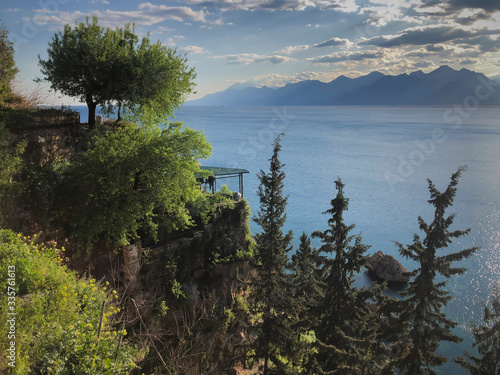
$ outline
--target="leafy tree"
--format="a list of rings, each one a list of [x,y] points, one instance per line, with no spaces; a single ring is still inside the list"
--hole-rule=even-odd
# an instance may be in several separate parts
[[[400,321],[404,324],[407,331],[402,338],[403,351],[396,362],[396,367],[404,374],[438,374],[434,369],[447,361],[445,357],[435,353],[441,341],[456,342],[463,340],[450,331],[457,323],[447,318],[441,310],[452,298],[444,288],[450,276],[462,274],[466,269],[452,267],[452,263],[459,261],[472,255],[478,248],[465,249],[455,253],[451,252],[442,256],[438,256],[437,252],[449,246],[454,238],[458,238],[468,234],[470,230],[449,230],[454,220],[454,215],[445,216],[445,210],[453,204],[459,177],[465,168],[460,167],[452,176],[450,183],[444,192],[439,192],[430,179],[428,181],[430,196],[429,202],[435,209],[433,221],[429,225],[420,216],[418,220],[420,229],[425,233],[425,237],[422,241],[417,233],[414,237],[413,244],[406,247],[399,243],[397,244],[402,255],[419,263],[419,267],[410,273],[413,278],[405,291],[401,293],[404,298],[400,313]],[[436,280],[439,274],[443,277],[443,281]]]
[[[91,23],[88,17],[85,23],[77,23],[73,29],[67,24],[62,32],[56,33],[49,44],[47,60],[38,59],[46,80],[50,82],[52,89],[59,91],[66,95],[78,97],[87,103],[89,110],[89,124],[93,125],[95,121],[95,110],[97,105],[107,105],[109,112],[114,112],[115,103],[119,118],[122,106],[127,108],[129,113],[138,117],[144,117],[146,121],[163,120],[182,104],[186,95],[192,91],[195,74],[193,69],[189,69],[186,58],[179,56],[176,51],[163,46],[158,42],[153,45],[147,36],[140,41],[130,25],[113,30],[99,26],[97,17],[93,17]]]
[[[340,178],[335,181],[337,195],[331,202],[331,208],[324,213],[332,215],[328,222],[329,228],[322,232],[318,230],[311,235],[320,239],[323,244],[319,250],[327,255],[323,259],[327,288],[321,304],[319,317],[320,323],[316,331],[317,345],[314,373],[345,374],[364,374],[369,373],[380,374],[380,368],[376,343],[377,331],[377,323],[369,302],[376,299],[381,290],[374,288],[367,288],[359,289],[352,286],[355,274],[359,272],[369,259],[364,254],[369,248],[362,243],[361,235],[355,236],[348,234],[354,229],[354,225],[346,225],[342,216],[348,208],[349,199],[344,197],[343,191],[344,185]]]
[[[257,267],[258,275],[252,290],[255,307],[255,313],[261,315],[261,319],[256,323],[257,339],[254,345],[257,359],[263,359],[263,366],[262,373],[265,375],[273,373],[286,374],[290,373],[287,357],[293,350],[292,343],[296,341],[296,337],[292,329],[293,311],[289,309],[290,298],[287,293],[288,289],[287,277],[285,270],[288,259],[288,253],[291,249],[292,231],[284,234],[282,229],[285,223],[286,217],[285,211],[288,198],[283,196],[283,191],[285,174],[282,169],[284,165],[279,161],[279,154],[281,147],[280,136],[274,141],[273,154],[270,160],[270,170],[268,174],[261,170],[259,174],[260,184],[258,193],[260,200],[260,210],[254,220],[262,229],[262,233],[257,233],[255,237],[257,248]]]
[[[195,179],[195,173],[199,170],[197,159],[208,157],[211,148],[201,133],[185,127],[180,123],[172,123],[164,129],[148,129],[141,127],[118,128],[114,131],[108,131],[95,137],[91,149],[81,154],[63,175],[56,196],[60,197],[55,209],[67,231],[82,247],[89,248],[98,240],[102,238],[112,245],[119,246],[128,244],[143,232],[156,236],[158,224],[164,225],[168,230],[182,229],[191,225],[191,218],[186,206],[201,193]]]
[[[7,40],[7,36],[8,34],[3,23],[0,27],[0,104],[2,104],[4,100],[11,90],[10,85],[18,70],[15,66],[14,55],[13,43]]]
[[[500,295],[497,289],[491,308],[484,305],[484,321],[486,325],[480,326],[472,324],[472,332],[476,343],[472,345],[478,349],[479,356],[473,355],[465,352],[465,357],[459,356],[454,360],[464,368],[470,371],[471,375],[485,375],[498,374],[500,370]]]

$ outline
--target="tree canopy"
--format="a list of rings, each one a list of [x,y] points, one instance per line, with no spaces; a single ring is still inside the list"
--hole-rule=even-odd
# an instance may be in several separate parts
[[[2,23],[0,27],[0,104],[2,104],[6,96],[10,91],[10,84],[18,70],[15,65],[13,43],[7,39],[7,31]]]
[[[155,237],[158,225],[162,225],[171,230],[186,228],[191,224],[191,218],[186,205],[195,199],[201,193],[195,178],[195,173],[199,171],[198,158],[207,158],[212,149],[201,133],[185,127],[180,123],[172,123],[164,129],[148,129],[141,127],[118,128],[95,137],[91,149],[83,153],[71,164],[63,175],[58,190],[55,195],[58,199],[55,209],[68,233],[83,247],[89,248],[99,239],[103,238],[111,245],[117,246],[126,245],[137,238],[140,231]]]
[[[186,58],[178,54],[176,50],[163,46],[159,41],[152,44],[148,36],[141,39],[135,34],[131,25],[116,29],[104,28],[98,25],[98,18],[94,16],[91,22],[88,17],[85,23],[81,22],[72,27],[66,24],[64,30],[55,34],[49,44],[48,57],[45,61],[39,55],[39,62],[46,81],[50,82],[52,89],[67,95],[77,97],[86,102],[89,109],[88,124],[94,124],[96,105],[106,106],[108,113],[117,113],[119,118],[122,110],[131,116],[144,122],[164,122],[184,102],[186,95],[193,91],[195,74],[193,69],[188,67]]]

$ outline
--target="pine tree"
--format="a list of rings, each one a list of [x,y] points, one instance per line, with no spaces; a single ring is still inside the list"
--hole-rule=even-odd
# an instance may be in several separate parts
[[[257,276],[252,289],[255,315],[261,316],[256,323],[257,338],[254,345],[256,359],[263,362],[262,374],[288,374],[292,372],[289,367],[290,355],[295,351],[294,344],[297,340],[292,327],[295,320],[289,293],[288,277],[285,271],[288,260],[288,254],[291,249],[292,232],[282,233],[286,218],[285,210],[288,198],[283,196],[283,191],[285,174],[282,170],[283,166],[278,157],[281,147],[281,135],[274,141],[274,151],[270,163],[270,170],[268,174],[261,170],[258,176],[261,182],[258,193],[260,200],[260,211],[253,220],[262,228],[262,232],[255,235],[258,253],[256,259]]]
[[[291,274],[289,275],[290,283],[290,297],[293,299],[294,309],[297,319],[293,328],[298,340],[298,352],[296,356],[298,366],[305,368],[310,367],[310,363],[314,350],[312,341],[314,338],[313,333],[318,327],[320,322],[318,318],[319,314],[320,304],[323,298],[326,287],[321,266],[321,257],[318,250],[311,247],[310,239],[304,232],[300,238],[299,248],[292,257],[292,261],[289,267]]]
[[[445,210],[453,204],[459,177],[465,168],[460,167],[452,176],[450,184],[444,192],[439,192],[430,179],[428,182],[431,200],[427,201],[435,208],[434,218],[431,224],[427,224],[420,216],[418,219],[420,230],[425,233],[425,237],[422,241],[417,233],[414,237],[413,244],[406,247],[396,242],[402,255],[419,263],[419,268],[411,272],[412,279],[407,289],[401,294],[405,298],[401,303],[400,321],[406,330],[402,343],[402,351],[396,362],[396,367],[404,374],[412,375],[423,374],[438,374],[434,369],[447,361],[445,357],[435,353],[441,341],[445,341],[459,343],[462,339],[453,334],[450,330],[458,324],[448,318],[441,310],[452,298],[444,288],[450,276],[462,274],[466,269],[451,267],[452,263],[459,261],[472,255],[478,248],[465,249],[455,253],[450,252],[441,256],[437,256],[437,251],[448,247],[452,240],[468,234],[470,230],[457,230],[453,231],[449,229],[454,220],[454,215],[445,216]],[[443,277],[443,281],[437,280],[439,274]]]
[[[362,243],[361,235],[355,236],[348,234],[354,229],[354,225],[347,226],[344,222],[343,214],[348,208],[349,200],[343,196],[344,185],[340,178],[335,181],[337,195],[331,202],[331,208],[324,213],[332,215],[328,222],[329,229],[323,232],[317,231],[313,233],[313,237],[320,238],[323,244],[320,249],[321,253],[326,253],[324,264],[327,288],[321,306],[320,324],[316,331],[317,341],[317,351],[313,373],[344,374],[357,374],[380,373],[381,369],[379,363],[376,338],[378,325],[369,302],[376,299],[381,290],[377,287],[359,289],[353,286],[354,277],[362,268],[369,259],[364,255],[368,247]]]
[[[323,271],[320,266],[321,264],[321,258],[318,250],[311,247],[310,239],[304,232],[300,238],[299,248],[292,257],[292,261],[290,267],[293,290],[291,290],[293,297],[299,306],[299,320],[297,328],[298,333],[302,334],[312,329],[314,329],[320,324],[317,320],[319,306],[324,294],[326,287],[323,277]]]
[[[500,291],[497,290],[490,310],[488,306],[484,306],[484,320],[486,324],[485,326],[472,325],[472,331],[475,341],[473,345],[478,350],[479,356],[472,355],[466,352],[464,357],[459,356],[454,360],[464,368],[470,371],[471,375],[498,375],[500,372]]]

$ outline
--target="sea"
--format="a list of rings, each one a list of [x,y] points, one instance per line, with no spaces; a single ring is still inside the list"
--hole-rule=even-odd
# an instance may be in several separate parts
[[[442,343],[438,352],[449,358],[448,363],[436,370],[441,374],[469,374],[450,359],[465,352],[476,353],[472,346],[471,323],[481,324],[483,316],[483,304],[491,300],[492,293],[500,283],[500,106],[458,106],[446,107],[337,106],[239,107],[207,107],[185,106],[175,113],[175,120],[203,133],[213,148],[212,155],[206,160],[201,160],[201,165],[247,169],[249,173],[244,175],[244,196],[249,202],[254,215],[259,209],[257,172],[268,171],[274,138],[283,133],[280,156],[286,175],[284,192],[288,197],[286,229],[293,231],[295,249],[301,234],[326,229],[329,216],[324,214],[336,194],[334,180],[340,177],[345,185],[344,195],[349,198],[349,208],[344,217],[346,224],[356,224],[352,234],[361,234],[371,254],[380,250],[395,257],[408,269],[415,269],[417,264],[400,256],[396,243],[411,244],[415,233],[420,234],[418,220],[419,215],[428,223],[433,220],[433,209],[429,203],[429,180],[441,191],[447,188],[451,175],[461,166],[467,167],[459,182],[454,204],[446,213],[454,215],[453,230],[470,229],[470,234],[457,239],[441,251],[441,255],[472,247],[481,248],[475,255],[454,265],[468,269],[463,275],[451,277],[446,287],[453,297],[445,309],[447,316],[459,323],[453,332],[464,339],[460,344]],[[366,273],[360,273],[355,281],[358,287],[372,282]],[[224,181],[231,190],[238,190],[238,179]],[[86,120],[86,107],[74,107],[81,113],[82,122]],[[260,229],[251,222],[252,233]],[[314,246],[321,245],[313,239]]]

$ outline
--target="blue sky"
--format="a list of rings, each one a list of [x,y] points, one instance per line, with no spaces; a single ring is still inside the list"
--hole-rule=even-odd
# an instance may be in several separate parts
[[[138,1],[122,0],[3,0],[0,6],[0,18],[9,32],[9,39],[14,42],[16,63],[20,70],[16,82],[19,91],[35,90],[32,79],[41,76],[38,64],[38,54],[45,58],[47,45],[54,33],[62,29],[65,24],[74,24],[76,20],[83,21],[86,16],[97,15],[103,26],[118,27],[135,22],[137,34],[151,33],[151,39],[157,40],[187,55],[189,63],[198,71],[196,93],[190,100],[224,89],[235,83],[248,83],[276,87],[306,79],[316,79],[327,82],[342,74],[353,78],[375,70],[388,74],[408,73],[418,69],[428,72],[445,63],[456,69],[465,68],[481,72],[491,77],[500,75],[500,1],[496,0],[259,0],[189,0],[184,2],[161,0]],[[48,104],[77,104],[69,98],[46,95],[47,87],[36,88]]]

